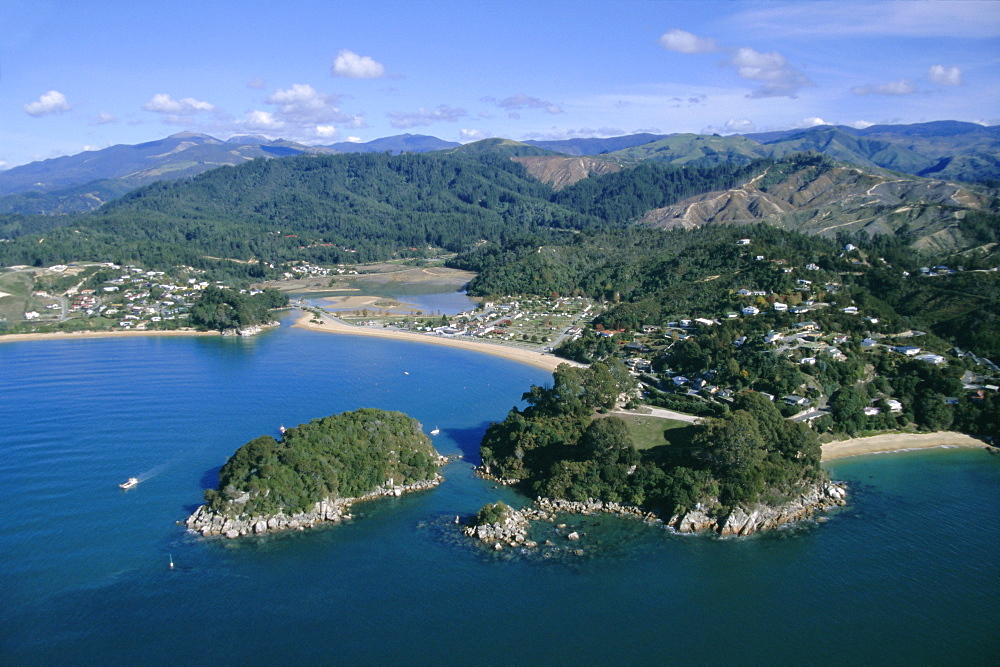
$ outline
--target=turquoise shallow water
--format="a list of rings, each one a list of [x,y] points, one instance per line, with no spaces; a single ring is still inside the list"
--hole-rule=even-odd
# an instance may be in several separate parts
[[[490,501],[526,502],[513,493],[472,477],[470,465],[487,422],[501,419],[529,385],[547,380],[546,372],[490,356],[436,346],[323,334],[284,327],[251,340],[163,338],[32,342],[0,345],[0,613],[0,662],[18,664],[91,663],[115,660],[142,663],[540,663],[630,664],[687,663],[947,663],[995,660],[999,650],[992,615],[1000,601],[995,510],[1000,500],[1000,459],[978,450],[937,450],[846,459],[830,466],[835,476],[851,482],[852,504],[823,523],[742,541],[680,537],[636,523],[587,518],[568,519],[583,532],[584,558],[561,553],[547,560],[484,552],[458,539],[452,520]],[[247,439],[316,417],[365,406],[402,410],[442,432],[434,441],[442,452],[470,455],[446,468],[447,482],[430,492],[357,506],[355,523],[328,529],[236,543],[192,539],[177,525],[197,503],[226,457]],[[145,481],[124,493],[116,485],[133,474]]]

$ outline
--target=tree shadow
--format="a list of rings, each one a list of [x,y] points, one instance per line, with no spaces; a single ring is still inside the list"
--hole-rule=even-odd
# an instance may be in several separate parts
[[[491,422],[483,422],[476,426],[468,428],[447,428],[441,430],[457,445],[460,452],[465,460],[477,466],[481,463],[479,448],[483,437]]]
[[[208,469],[200,478],[199,482],[201,489],[216,489],[218,485],[221,466]],[[184,505],[184,510],[190,515],[203,503],[199,502],[195,504]]]

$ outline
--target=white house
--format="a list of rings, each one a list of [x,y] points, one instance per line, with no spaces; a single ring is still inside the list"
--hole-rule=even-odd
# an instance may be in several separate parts
[[[760,313],[759,309],[753,306],[748,306],[742,309],[742,313],[745,315],[756,315]]]
[[[926,353],[927,354],[918,355],[913,358],[929,363],[933,364],[938,365],[946,363],[946,359],[941,355]]]

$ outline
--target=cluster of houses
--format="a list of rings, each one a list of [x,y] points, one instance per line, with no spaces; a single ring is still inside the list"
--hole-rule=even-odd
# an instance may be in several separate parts
[[[358,271],[341,266],[336,268],[328,268],[315,265],[304,264],[291,267],[282,274],[283,278],[288,279],[317,276],[340,275],[358,275]]]
[[[143,329],[149,323],[188,318],[188,309],[201,292],[213,283],[195,278],[180,279],[169,277],[164,271],[154,271],[132,266],[122,266],[106,263],[103,267],[122,271],[118,276],[95,288],[82,288],[82,283],[68,289],[65,295],[68,301],[68,313],[78,313],[84,316],[117,319],[117,326],[126,329]],[[49,269],[56,272],[67,270],[66,266],[56,266]],[[53,298],[44,291],[37,291],[36,296]],[[58,304],[50,304],[47,308],[59,308]],[[222,282],[216,282],[215,286],[226,287]]]

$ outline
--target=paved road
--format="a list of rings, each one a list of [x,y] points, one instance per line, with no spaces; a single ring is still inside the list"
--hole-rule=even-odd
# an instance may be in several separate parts
[[[702,418],[698,416],[673,411],[662,408],[650,406],[644,406],[644,411],[640,413],[640,412],[625,410],[615,410],[614,413],[618,414],[638,416],[647,416],[686,422],[691,423],[699,423]],[[645,410],[650,410],[646,413]]]

